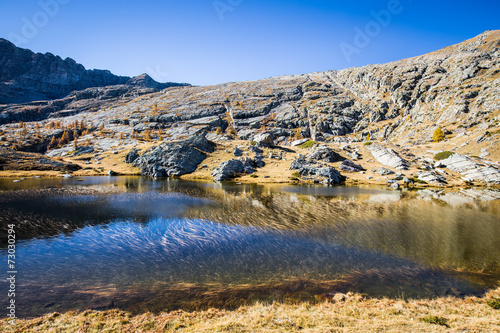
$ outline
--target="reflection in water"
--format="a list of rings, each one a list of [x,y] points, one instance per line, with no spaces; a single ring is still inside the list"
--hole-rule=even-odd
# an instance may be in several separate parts
[[[151,181],[139,178],[103,177],[78,180],[41,180],[40,184],[26,183],[22,191],[6,192],[13,189],[10,183],[0,180],[1,226],[15,222],[18,238],[19,284],[23,291],[19,296],[20,314],[24,316],[73,309],[118,307],[136,312],[203,308],[211,306],[234,307],[255,300],[316,300],[315,296],[329,292],[354,290],[374,296],[415,297],[474,294],[496,284],[500,278],[500,243],[499,207],[495,192],[479,192],[487,201],[476,201],[470,191],[452,194],[429,191],[411,192],[388,191],[382,188],[338,187],[263,186],[174,181]],[[5,244],[1,243],[0,255],[5,259]]]

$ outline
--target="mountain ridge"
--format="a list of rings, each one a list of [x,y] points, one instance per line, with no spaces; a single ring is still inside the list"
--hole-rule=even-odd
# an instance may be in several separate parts
[[[40,139],[9,140],[5,145],[24,150],[48,151],[51,157],[75,151],[69,146],[53,148],[48,143],[60,138],[62,131],[76,122],[92,123],[94,134],[85,138],[85,144],[103,152],[114,146],[118,154],[137,146],[145,147],[141,165],[144,175],[158,177],[170,174],[180,176],[181,166],[168,164],[181,157],[163,158],[160,152],[178,152],[184,150],[167,146],[177,142],[188,151],[191,138],[204,136],[218,145],[214,153],[208,152],[206,156],[219,156],[215,160],[226,160],[228,155],[217,155],[221,146],[225,152],[264,141],[269,158],[264,158],[264,164],[279,165],[299,156],[274,155],[273,147],[293,147],[297,141],[310,140],[312,145],[326,145],[345,158],[357,159],[365,170],[390,166],[384,163],[376,164],[368,156],[391,160],[403,159],[415,176],[426,170],[430,173],[422,175],[422,181],[442,183],[447,179],[429,161],[434,156],[422,149],[426,146],[432,152],[449,151],[458,155],[449,161],[450,165],[463,162],[468,166],[466,179],[485,179],[500,182],[499,164],[500,148],[500,31],[487,31],[476,37],[434,52],[385,64],[376,64],[339,70],[276,77],[253,81],[233,82],[210,86],[171,87],[166,89],[140,88],[131,91],[129,86],[117,85],[76,91],[62,99],[0,106],[0,129],[15,136],[25,132],[17,123],[36,122],[27,134]],[[240,170],[253,170],[260,167],[262,160],[229,164]],[[202,170],[196,169],[193,177],[210,178],[210,171],[215,170],[214,159]],[[440,127],[446,137],[443,142],[433,142],[433,134]],[[60,124],[58,128],[41,132],[36,127],[47,127],[55,118]],[[330,175],[335,173],[323,171],[317,165],[306,170],[308,175],[320,172]],[[377,144],[373,150],[358,145],[369,139]],[[83,139],[77,138],[74,145],[81,145]],[[149,81],[146,75],[136,81]],[[454,165],[451,170],[463,170]],[[286,167],[279,174],[287,174]]]
[[[114,75],[109,70],[88,69],[71,58],[64,59],[49,52],[45,53],[35,53],[30,50],[17,47],[6,39],[0,38],[0,104],[23,103],[42,100],[50,100],[63,98],[73,91],[105,86],[122,85],[136,86],[159,90],[174,86],[184,86],[188,84],[172,83],[160,83],[155,81],[145,73],[133,78]]]

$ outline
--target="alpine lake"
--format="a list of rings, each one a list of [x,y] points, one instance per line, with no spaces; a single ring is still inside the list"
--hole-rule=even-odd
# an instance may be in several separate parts
[[[9,178],[0,179],[0,263],[7,268],[7,225],[14,224],[16,239],[16,305],[18,317],[30,317],[52,312],[99,310],[117,308],[136,313],[175,310],[199,310],[213,307],[232,309],[255,302],[322,302],[336,293],[357,292],[365,296],[410,299],[478,295],[500,284],[500,194],[498,190],[472,188],[447,192],[435,189],[394,190],[382,187],[266,185],[183,181],[174,179],[150,180],[139,177],[88,177],[67,179],[55,178],[28,179],[15,183]],[[6,292],[10,285],[2,278],[0,288]],[[0,306],[7,306],[7,298],[1,297]]]

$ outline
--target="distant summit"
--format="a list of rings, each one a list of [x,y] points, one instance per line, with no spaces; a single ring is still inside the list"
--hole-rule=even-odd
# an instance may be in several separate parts
[[[50,53],[35,53],[29,50],[16,47],[13,43],[0,38],[0,104],[21,103],[43,100],[50,100],[63,98],[73,91],[96,87],[102,87],[116,85],[127,85],[132,87],[151,88],[159,90],[174,86],[185,86],[189,84],[171,83],[158,83],[145,73],[133,78],[122,76],[117,76],[106,70],[88,70],[82,65],[70,58],[63,59]]]

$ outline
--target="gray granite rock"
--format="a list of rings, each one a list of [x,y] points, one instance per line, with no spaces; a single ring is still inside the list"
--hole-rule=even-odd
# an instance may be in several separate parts
[[[377,162],[386,166],[397,169],[404,170],[408,169],[410,164],[402,158],[393,150],[382,146],[377,144],[373,144],[366,147],[373,156]]]
[[[190,173],[196,170],[197,166],[206,158],[206,153],[214,151],[213,144],[202,135],[190,138],[185,140],[174,142],[166,142],[146,153],[140,157],[134,160],[133,164],[141,169],[141,175],[152,178],[178,176]]]
[[[383,168],[378,169],[377,172],[381,175],[383,176],[388,175],[396,173],[395,172],[387,168],[381,167]]]
[[[239,157],[242,156],[243,152],[242,150],[236,147],[233,150],[233,154],[235,157]]]
[[[257,144],[258,147],[273,147],[274,145],[274,143],[272,135],[269,133],[261,133],[254,136],[254,140]]]
[[[364,169],[361,165],[357,164],[350,160],[344,160],[340,166],[339,167],[340,170],[350,172],[360,172],[364,170]]]
[[[301,139],[293,141],[291,143],[292,148],[293,147],[298,146],[310,140],[308,139]]]
[[[212,175],[215,181],[224,181],[229,180],[233,178],[242,173],[251,174],[255,172],[256,162],[248,158],[241,159],[235,159],[227,161],[222,162],[218,167],[211,172],[211,177]]]
[[[334,162],[343,161],[344,159],[342,156],[337,153],[332,149],[325,146],[320,146],[312,151],[311,153],[307,155],[307,157],[310,161],[315,162],[320,161],[333,163]]]
[[[433,184],[446,184],[447,182],[445,177],[444,176],[433,171],[429,171],[427,172],[423,172],[419,174],[417,178],[422,181]]]
[[[481,164],[475,162],[469,158],[459,154],[455,153],[448,158],[440,161],[441,163],[451,170],[461,174],[463,179],[467,181],[482,181],[490,183],[500,184],[500,170],[492,166],[485,165]]]
[[[129,153],[128,152],[125,158],[125,162],[129,164],[135,163],[134,162],[135,160],[140,157],[139,152],[139,150],[135,148],[132,148]]]

